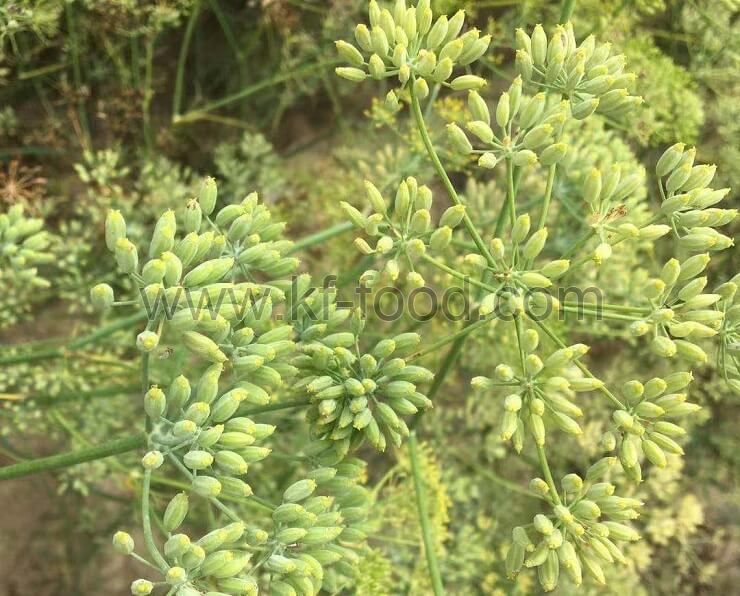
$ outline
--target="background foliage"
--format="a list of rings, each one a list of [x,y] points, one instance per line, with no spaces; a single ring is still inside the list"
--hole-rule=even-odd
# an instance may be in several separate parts
[[[419,136],[364,89],[336,78],[334,40],[347,37],[367,5],[361,0],[69,0],[17,0],[0,5],[0,210],[43,222],[48,233],[31,274],[13,267],[0,271],[0,358],[12,358],[28,340],[45,358],[0,366],[0,444],[3,463],[57,450],[85,447],[130,429],[140,417],[130,330],[124,328],[101,343],[67,353],[54,338],[89,333],[100,321],[89,305],[88,289],[100,281],[127,290],[105,253],[102,223],[110,206],[124,212],[132,239],[147,239],[161,210],[181,207],[209,172],[218,178],[221,203],[235,203],[255,189],[296,239],[329,228],[337,235],[305,250],[303,269],[354,279],[367,267],[349,246],[340,200],[360,205],[365,177],[391,188],[407,175],[432,180]],[[666,146],[677,141],[697,144],[697,162],[718,164],[718,186],[739,186],[740,5],[734,0],[577,1],[573,24],[581,37],[593,32],[626,55],[646,104],[625,122],[602,119],[565,132],[575,150],[570,168],[556,180],[556,195],[565,199],[557,217],[564,235],[576,238],[581,224],[568,211],[565,198],[577,196],[587,165],[619,160],[636,172],[651,168]],[[515,593],[503,570],[512,519],[530,519],[539,509],[525,488],[533,470],[497,438],[501,409],[468,388],[483,363],[504,361],[512,339],[492,328],[468,343],[436,397],[434,412],[424,421],[420,456],[444,582],[452,594],[539,594],[535,580],[520,578]],[[676,461],[636,489],[654,504],[642,522],[644,539],[630,547],[630,566],[611,568],[608,588],[593,588],[594,593],[669,594],[730,593],[740,578],[737,400],[710,364],[702,370],[691,396],[704,407],[681,465]],[[0,590],[7,594],[125,593],[132,574],[106,549],[111,531],[135,516],[134,498],[140,481],[132,458],[124,456],[67,469],[54,477],[0,487],[2,502],[33,492],[27,508],[0,513]],[[372,534],[353,589],[356,594],[430,594],[407,452],[390,449],[384,457],[368,453],[367,485],[377,499]],[[485,75],[513,72],[514,29],[557,21],[560,2],[438,0],[434,8],[451,13],[463,7],[474,25],[493,36],[492,48],[480,67]],[[504,192],[457,159],[454,176],[478,222],[490,221],[498,212]],[[642,361],[647,378],[654,361],[634,348],[614,355],[610,338],[589,336],[601,379],[619,383]],[[551,466],[559,468],[592,460],[601,429],[596,424],[552,453]],[[431,129],[463,120],[465,103],[448,97],[435,103]],[[609,266],[615,292],[637,264],[629,253]],[[725,280],[738,270],[737,251],[729,250],[713,263],[715,277]],[[281,494],[274,478],[296,474],[289,460],[277,460],[274,473],[259,476],[268,491]],[[283,433],[275,450],[290,455],[303,439]],[[265,421],[290,428],[292,413],[266,414]],[[443,330],[433,322],[423,333],[428,344]],[[639,200],[656,201],[648,179]],[[494,98],[502,89],[490,84],[485,97]],[[17,555],[41,571],[29,574]],[[424,363],[437,371],[439,354]],[[541,180],[521,180],[535,189]],[[414,323],[401,320],[398,331]],[[377,323],[376,333],[391,333]]]

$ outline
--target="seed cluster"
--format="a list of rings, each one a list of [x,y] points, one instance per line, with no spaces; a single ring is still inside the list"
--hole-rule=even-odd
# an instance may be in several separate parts
[[[393,282],[398,279],[403,266],[407,263],[410,269],[404,277],[411,287],[422,287],[426,281],[413,267],[426,253],[428,248],[433,252],[442,252],[450,243],[453,231],[463,219],[465,207],[461,205],[450,207],[441,216],[436,226],[432,223],[430,211],[433,201],[432,193],[428,186],[419,186],[416,178],[410,177],[400,183],[393,201],[387,201],[371,181],[365,181],[368,201],[375,212],[366,216],[346,202],[342,202],[342,208],[355,226],[376,240],[374,247],[362,238],[355,239],[355,246],[364,254],[386,259],[382,271],[371,269],[363,273],[361,280],[364,284],[371,287],[378,284],[383,273]]]
[[[377,342],[371,349],[364,351],[360,349],[365,320],[358,308],[350,315],[349,330],[341,331],[343,318],[337,316],[334,293],[316,293],[305,300],[306,311],[296,325],[303,340],[299,347],[300,354],[291,362],[299,370],[294,390],[305,396],[310,405],[308,414],[312,435],[330,451],[325,455],[338,462],[366,440],[379,451],[385,451],[388,441],[398,447],[409,434],[409,430],[403,418],[431,407],[433,402],[419,391],[418,385],[431,381],[433,374],[423,366],[408,364],[408,357],[419,346],[421,339],[417,333],[403,333]],[[309,311],[322,317],[307,324],[305,313]]]
[[[351,81],[360,82],[368,76],[378,80],[393,77],[397,78],[402,88],[411,83],[414,93],[421,98],[429,96],[429,85],[440,84],[455,90],[476,89],[485,85],[485,79],[465,73],[450,80],[455,69],[468,66],[480,58],[487,50],[491,41],[491,35],[481,36],[476,28],[461,34],[465,18],[462,9],[450,18],[443,14],[434,22],[429,0],[420,0],[416,6],[407,7],[405,0],[396,0],[392,10],[381,8],[376,0],[371,0],[369,7],[369,26],[360,23],[355,30],[355,39],[357,47],[345,41],[336,42],[339,55],[352,66],[336,68],[337,75]],[[390,91],[386,100],[391,104],[398,103],[397,91]]]
[[[393,91],[385,101],[397,113],[407,103],[430,160],[454,206],[444,211],[443,220],[455,212],[455,225],[432,227],[429,213],[436,210],[431,192],[410,178],[401,185],[394,201],[386,201],[371,182],[366,183],[371,215],[347,204],[343,208],[359,230],[376,239],[374,246],[361,237],[354,242],[364,254],[383,264],[382,272],[391,282],[400,279],[400,263],[408,262],[407,286],[422,285],[426,268],[474,286],[472,308],[485,320],[499,319],[514,324],[518,363],[493,363],[493,375],[474,377],[472,386],[485,390],[482,400],[501,396],[500,438],[521,452],[531,436],[544,479],[534,479],[529,488],[551,505],[552,513],[536,515],[532,525],[540,538],[530,540],[530,526],[516,527],[506,567],[511,577],[523,567],[536,567],[544,591],[555,590],[561,567],[577,586],[585,572],[598,583],[606,582],[602,564],[626,560],[616,543],[640,538],[629,522],[637,518],[642,502],[614,495],[613,474],[628,482],[640,483],[648,463],[660,468],[683,453],[681,420],[700,409],[685,396],[693,374],[688,369],[708,362],[707,340],[717,340],[718,367],[731,387],[740,388],[736,354],[740,326],[736,277],[709,292],[706,271],[712,253],[732,247],[733,240],[715,229],[735,220],[736,210],[716,207],[729,191],[710,188],[715,166],[694,165],[695,150],[678,143],[667,149],[655,166],[661,208],[653,212],[644,201],[645,171],[628,163],[612,163],[609,155],[579,163],[567,141],[578,143],[576,125],[602,114],[615,121],[641,105],[643,99],[630,93],[636,77],[626,70],[625,58],[590,36],[578,44],[570,22],[556,27],[549,37],[539,24],[528,34],[518,29],[516,64],[519,73],[491,109],[480,91],[486,82],[470,74],[447,83],[426,69],[427,52],[436,48],[437,34],[453,21],[440,16],[435,25],[418,28],[419,52],[390,53],[391,44],[380,43],[392,24],[429,7],[420,1],[415,12],[400,1],[392,14],[370,2],[371,30],[358,25],[357,40],[363,50],[376,53],[369,62],[339,42],[340,55],[354,65],[337,73],[356,82],[365,79],[365,65],[376,79],[399,74],[404,93]],[[476,154],[480,168],[502,172],[506,197],[491,240],[485,242],[463,199],[458,195],[434,147],[420,102],[428,96],[428,82],[468,93],[466,123],[447,125],[449,144],[465,158]],[[615,336],[646,338],[652,353],[673,363],[672,372],[644,383],[633,379],[616,392],[589,370],[587,344],[564,341],[552,318],[567,317],[576,314],[616,330]],[[558,441],[558,434],[582,435],[583,404],[577,399],[580,392],[597,392],[611,404],[611,422],[600,443],[607,455],[585,472],[585,481],[576,473],[565,475],[560,493],[552,480],[545,447]],[[632,275],[632,292],[609,292],[610,260],[616,253],[659,245],[656,275]],[[582,237],[548,238],[550,202],[561,201],[576,220]],[[575,302],[555,296],[556,286],[581,288],[586,282],[603,287],[606,295],[616,295],[623,303]],[[517,204],[518,186],[537,178],[538,172],[546,174],[544,184],[527,187],[545,195],[533,210]],[[467,38],[461,19],[448,43]],[[362,276],[371,285],[380,279],[380,266]],[[414,56],[407,71],[403,60],[394,65],[392,57]],[[558,181],[568,192],[552,193]],[[439,249],[433,257],[426,248]],[[465,329],[452,336],[462,339]]]
[[[611,43],[596,44],[595,36],[590,35],[577,45],[572,25],[568,23],[557,27],[549,39],[541,24],[536,26],[530,35],[521,29],[516,30],[516,66],[524,80],[540,88],[559,93],[571,101],[573,118],[582,119],[597,111],[610,117],[618,117],[643,103],[642,97],[630,95],[629,90],[637,78],[633,73],[624,71],[626,60],[624,55],[611,55]]]
[[[2,314],[0,314],[0,328],[15,323],[20,315],[28,308],[29,298],[36,290],[49,288],[50,284],[39,271],[39,267],[54,261],[54,256],[50,251],[51,235],[43,230],[44,222],[41,218],[29,217],[24,211],[23,205],[19,203],[9,208],[7,212],[0,214],[0,282],[5,290],[2,302]]]
[[[355,335],[329,332],[329,323],[304,324],[315,315],[276,317],[276,306],[297,307],[284,303],[296,287],[293,280],[280,279],[296,270],[297,260],[285,255],[292,244],[282,239],[283,224],[274,223],[255,193],[214,213],[218,194],[213,179],[205,180],[198,199],[189,200],[179,219],[171,209],[158,219],[149,245],[148,258],[142,265],[136,245],[128,239],[125,222],[119,212],[111,211],[106,221],[106,242],[115,255],[120,271],[128,275],[140,291],[134,305],[148,313],[148,324],[135,341],[145,360],[167,349],[167,344],[184,346],[187,356],[164,389],[152,383],[144,394],[144,408],[148,418],[148,451],[142,459],[146,482],[167,461],[186,479],[190,493],[215,505],[232,522],[193,541],[187,533],[174,533],[185,522],[189,509],[188,493],[177,494],[164,511],[163,526],[166,533],[162,553],[152,539],[146,544],[155,567],[161,569],[163,582],[179,596],[202,594],[258,594],[258,568],[267,572],[272,594],[317,594],[322,585],[340,586],[351,576],[364,542],[368,500],[362,481],[362,462],[335,457],[326,458],[330,447],[318,441],[307,457],[314,465],[331,458],[335,467],[316,467],[286,490],[279,507],[260,502],[271,511],[271,526],[249,525],[226,504],[256,499],[246,477],[251,466],[271,455],[267,442],[277,428],[256,422],[249,414],[250,410],[266,406],[299,375],[294,392],[306,396],[305,369],[300,359],[313,354],[315,367],[322,363],[329,375],[342,372],[332,366],[348,335],[354,346]],[[117,306],[111,286],[100,284],[92,289],[92,301],[101,308]],[[130,536],[119,532],[113,540],[119,551],[136,556]],[[140,578],[131,585],[132,594],[149,594],[158,583]],[[345,436],[374,422],[368,412],[356,418]],[[337,323],[346,320],[350,312],[333,309]],[[298,282],[310,286],[310,278],[301,275]]]

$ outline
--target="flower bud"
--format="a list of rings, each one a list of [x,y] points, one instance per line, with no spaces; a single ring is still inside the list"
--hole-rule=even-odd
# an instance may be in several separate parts
[[[125,238],[120,238],[116,241],[115,248],[115,256],[119,269],[124,273],[130,274],[136,271],[138,267],[138,253],[135,245]]]
[[[472,145],[467,137],[460,127],[453,123],[447,125],[448,135],[453,146],[459,151],[466,154],[471,153],[473,149]]]
[[[209,476],[199,475],[192,480],[192,490],[198,494],[206,498],[215,497],[219,495],[221,491],[221,483],[215,478]]]
[[[556,164],[562,160],[567,152],[568,146],[564,143],[555,143],[545,148],[540,155],[540,161],[545,166]]]
[[[336,49],[341,57],[353,66],[360,67],[363,65],[364,61],[362,54],[351,44],[341,40],[335,42]]]
[[[316,481],[307,478],[306,480],[302,480],[295,483],[286,489],[283,495],[283,503],[295,503],[307,499],[316,490]]]
[[[452,228],[445,226],[443,226],[434,231],[430,239],[430,247],[437,252],[442,251],[449,246],[452,236]]]
[[[135,546],[133,538],[127,532],[119,531],[115,533],[112,541],[114,549],[119,553],[125,555],[130,555],[134,550]]]
[[[497,163],[497,159],[494,153],[489,152],[481,155],[478,161],[478,166],[488,169],[493,169]]]
[[[164,393],[158,386],[153,385],[146,393],[144,397],[144,404],[147,415],[154,421],[158,421],[166,410],[166,398]]]
[[[354,82],[360,82],[364,81],[367,75],[364,71],[358,68],[350,67],[335,67],[335,73],[340,77],[348,80]]]
[[[486,103],[477,91],[470,91],[468,98],[468,106],[475,120],[483,122],[488,125],[490,125],[490,114]]]
[[[186,571],[181,567],[177,566],[173,566],[168,569],[165,575],[165,580],[168,584],[173,585],[177,585],[185,583],[188,579],[188,575]]]
[[[159,451],[155,450],[149,452],[145,454],[141,461],[143,467],[148,470],[153,470],[159,468],[163,464],[164,460],[163,454]]]
[[[163,519],[163,523],[164,527],[168,532],[172,532],[180,526],[184,520],[188,512],[189,504],[189,500],[187,494],[183,492],[176,495],[172,498],[165,511]]]
[[[91,289],[90,296],[94,307],[99,310],[106,310],[112,306],[114,301],[114,293],[112,288],[109,284],[101,283],[96,285]]]
[[[682,143],[676,143],[667,149],[659,159],[656,165],[656,173],[659,177],[663,177],[671,173],[681,160],[685,145]]]
[[[136,579],[131,585],[130,591],[133,596],[148,596],[152,592],[154,587],[153,583],[147,580],[143,579]]]
[[[183,463],[189,468],[193,470],[202,470],[211,466],[214,459],[212,455],[206,451],[194,450],[185,454],[183,458]]]
[[[119,240],[126,238],[126,226],[125,221],[119,210],[110,210],[107,215],[105,223],[105,237],[106,245],[110,251],[115,251]]]
[[[529,260],[535,259],[540,253],[544,247],[548,235],[547,228],[542,228],[530,236],[529,240],[527,241],[522,250],[524,257]]]
[[[651,350],[657,355],[663,357],[670,358],[676,355],[677,349],[676,343],[671,340],[667,337],[661,336],[656,336],[651,343]]]
[[[450,84],[451,88],[456,91],[473,90],[478,90],[487,84],[486,80],[480,77],[473,75],[462,75],[452,80]]]
[[[184,534],[175,534],[166,541],[164,547],[165,556],[170,559],[177,557],[181,557],[186,553],[187,553],[191,546],[190,538]]]
[[[514,164],[519,167],[531,166],[537,163],[538,159],[536,154],[530,150],[524,149],[516,152],[513,157],[512,160]]]
[[[215,179],[211,177],[206,177],[201,186],[199,194],[199,200],[203,214],[210,215],[213,211],[215,207],[217,198],[217,188]]]

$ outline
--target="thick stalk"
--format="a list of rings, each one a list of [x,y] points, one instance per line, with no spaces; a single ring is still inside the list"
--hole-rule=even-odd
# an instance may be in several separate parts
[[[436,555],[432,530],[429,520],[429,511],[422,479],[415,433],[411,433],[408,439],[408,445],[409,455],[413,477],[418,511],[424,545],[425,555],[432,585],[433,592],[435,596],[442,596],[444,591]]]
[[[416,123],[429,157],[439,178],[442,182],[452,202],[456,205],[460,205],[462,203],[437,154],[427,130],[419,100],[413,90],[413,85],[410,85],[412,104],[412,109]],[[479,251],[486,259],[491,266],[495,267],[495,262],[466,211],[463,217],[463,223]]]
[[[26,476],[42,472],[64,468],[133,451],[145,446],[147,442],[146,433],[138,433],[129,436],[107,442],[101,445],[70,452],[32,460],[0,468],[0,480],[4,480]]]
[[[0,357],[0,365],[5,365],[49,359],[58,358],[67,356],[69,351],[78,349],[111,335],[117,331],[127,328],[146,319],[146,313],[137,313],[137,314],[118,320],[91,333],[78,338],[72,341],[64,347],[48,349],[43,350],[26,354],[18,354],[5,357]],[[23,348],[25,344],[18,344],[11,347]]]
[[[564,24],[568,22],[571,18],[575,5],[575,0],[563,0],[561,6],[561,10],[559,22],[560,24]]]

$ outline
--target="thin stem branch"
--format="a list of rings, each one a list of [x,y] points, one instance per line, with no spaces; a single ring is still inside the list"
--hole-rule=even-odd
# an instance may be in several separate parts
[[[185,67],[188,53],[195,26],[200,13],[200,1],[196,2],[188,21],[179,52],[176,70],[175,87],[174,85],[172,115],[173,121],[177,120],[180,114],[182,104],[183,86]]]
[[[542,209],[538,223],[537,230],[544,228],[546,224],[550,206],[557,167],[557,164],[554,164],[549,167],[545,193],[543,200]]]
[[[530,319],[560,348],[564,348],[568,346],[544,323],[535,317]],[[604,385],[602,385],[599,390],[606,395],[609,400],[616,406],[621,409],[626,409],[625,405]],[[594,379],[598,379],[588,368],[588,367],[577,359],[573,362],[587,377]]]
[[[477,280],[449,266],[426,253],[422,254],[423,259],[441,270],[458,279],[484,290],[488,292],[497,292],[496,288],[485,283]]]
[[[552,474],[548,463],[544,446],[540,445],[536,445],[537,449],[538,458],[543,474],[552,494],[552,497],[556,505],[560,505],[561,501],[558,492],[557,487],[554,482]]]
[[[355,225],[351,222],[343,222],[316,233],[305,237],[295,242],[288,252],[287,254],[292,254],[324,242],[334,237],[342,234],[353,229]]]
[[[338,62],[330,62],[310,63],[286,73],[258,82],[236,93],[210,103],[200,108],[189,111],[183,115],[174,118],[173,124],[182,124],[199,120],[207,113],[228,105],[245,98],[257,92],[301,75],[305,75],[318,70],[335,66]]]
[[[150,502],[151,470],[145,469],[143,478],[141,499],[142,517],[142,523],[145,542],[150,555],[161,569],[162,571],[166,571],[169,567],[169,565],[160,552],[154,540],[151,524]]]
[[[465,337],[478,329],[496,320],[495,317],[481,319],[471,323],[457,332],[449,336],[443,338],[431,344],[423,350],[413,354],[406,360],[411,361],[416,360],[436,351],[443,346],[456,341],[461,338]]]
[[[514,167],[511,159],[506,159],[507,179],[507,204],[506,208],[508,212],[511,225],[514,226],[516,219],[515,191],[514,184],[514,173],[513,171]]]
[[[238,410],[238,415],[243,416],[247,416],[269,412],[296,408],[307,407],[311,405],[304,400],[294,400],[296,401],[282,402],[261,406],[246,408]]]

